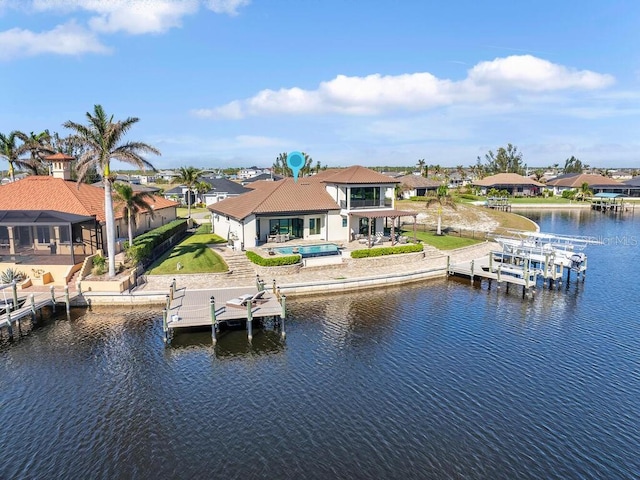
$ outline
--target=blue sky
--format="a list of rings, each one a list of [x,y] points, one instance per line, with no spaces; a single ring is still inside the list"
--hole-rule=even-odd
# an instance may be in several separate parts
[[[200,167],[270,166],[279,152],[304,151],[324,165],[411,165],[423,157],[427,163],[450,166],[474,164],[477,157],[508,143],[517,145],[529,167],[561,164],[572,155],[595,167],[639,167],[640,2],[634,1],[432,1],[156,0],[0,0],[0,132],[49,130],[67,134],[62,125],[67,120],[81,122],[97,102],[118,119],[133,116],[141,118],[128,137],[159,147],[163,156],[148,158],[158,168],[192,165]]]

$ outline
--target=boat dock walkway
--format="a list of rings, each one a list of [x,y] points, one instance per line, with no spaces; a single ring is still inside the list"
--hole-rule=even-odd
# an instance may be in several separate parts
[[[276,289],[270,290],[264,289],[264,285],[253,287],[240,287],[216,289],[198,289],[176,288],[175,283],[171,286],[170,292],[167,296],[167,305],[163,313],[163,328],[166,343],[170,341],[171,334],[177,329],[212,326],[212,338],[215,344],[219,332],[223,328],[245,325],[248,332],[248,339],[252,340],[252,328],[254,319],[261,321],[268,319],[272,319],[279,324],[284,338],[285,296],[280,294]]]
[[[66,305],[66,311],[69,312],[72,296],[69,292],[68,287],[65,287],[63,294],[57,296],[53,287],[47,292],[32,293],[28,295],[19,295],[15,284],[1,285],[0,290],[4,291],[0,301],[0,328],[6,328],[10,339],[14,338],[14,326],[20,327],[20,320],[30,316],[32,320],[36,318],[36,314],[46,307],[52,307],[55,312],[56,305],[61,304]],[[10,294],[5,293],[10,289]]]

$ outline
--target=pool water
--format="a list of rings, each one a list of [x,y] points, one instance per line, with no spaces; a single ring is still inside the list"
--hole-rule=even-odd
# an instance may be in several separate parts
[[[318,245],[294,246],[273,248],[273,251],[285,255],[290,255],[296,253],[300,254],[304,258],[316,257],[320,256],[335,255],[339,254],[339,250],[337,244],[320,244]]]

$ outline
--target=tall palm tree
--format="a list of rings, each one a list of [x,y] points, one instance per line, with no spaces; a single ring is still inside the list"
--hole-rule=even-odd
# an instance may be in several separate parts
[[[149,201],[154,198],[152,194],[144,191],[134,192],[132,186],[126,183],[114,183],[113,186],[115,190],[115,199],[120,202],[119,206],[123,211],[124,218],[127,223],[128,232],[129,246],[133,245],[133,228],[136,224],[136,220],[139,214],[144,211],[148,212],[151,218],[154,218],[154,211],[152,205]]]
[[[417,165],[419,169],[421,177],[422,176],[424,176],[424,168],[426,164],[426,163],[425,159],[420,159],[417,161]]]
[[[438,203],[438,211],[436,235],[440,236],[442,233],[441,225],[442,223],[442,206],[449,206],[456,210],[455,202],[449,194],[448,188],[446,184],[441,184],[437,189],[436,196],[429,199],[426,203],[426,207],[428,207],[434,203]]]
[[[15,181],[15,167],[26,168],[28,164],[19,158],[22,153],[21,146],[16,143],[24,133],[17,131],[13,131],[7,135],[5,135],[0,133],[0,157],[1,157],[8,161],[9,167],[8,169],[11,182]]]
[[[112,159],[133,165],[142,170],[148,168],[155,171],[155,167],[141,156],[140,152],[160,155],[160,151],[154,147],[142,142],[129,141],[122,144],[123,138],[133,125],[140,120],[136,117],[129,117],[124,120],[114,121],[113,115],[108,117],[101,105],[95,105],[93,113],[87,112],[86,117],[89,124],[85,125],[70,121],[65,122],[63,126],[73,131],[73,141],[83,146],[84,150],[77,162],[78,176],[78,182],[82,182],[88,174],[92,171],[92,167],[101,171],[105,195],[105,213],[107,237],[107,252],[109,268],[109,277],[115,277],[115,232],[114,209],[112,199],[112,186],[110,164]]]
[[[203,195],[210,191],[213,188],[210,184],[205,181],[200,181],[195,185],[196,190],[200,196],[201,203],[205,203],[205,201]]]
[[[576,195],[575,198],[583,201],[587,198],[593,195],[593,191],[591,190],[589,185],[588,182],[583,182],[580,186]]]
[[[27,170],[34,175],[47,175],[49,172],[43,157],[49,155],[56,153],[51,144],[52,138],[48,130],[37,134],[32,131],[29,136],[21,132],[15,132],[19,139],[23,142],[18,149],[20,155],[26,153],[30,153],[30,159],[24,162]]]
[[[194,187],[198,182],[198,179],[202,172],[203,171],[191,166],[186,167],[180,167],[178,171],[178,176],[173,181],[173,183],[178,183],[182,184],[186,186],[187,190],[186,197],[187,195],[188,214],[188,218],[192,217],[191,216],[191,201],[192,191]]]

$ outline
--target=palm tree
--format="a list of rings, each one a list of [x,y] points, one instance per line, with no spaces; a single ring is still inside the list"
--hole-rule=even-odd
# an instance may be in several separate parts
[[[27,164],[18,157],[22,154],[21,146],[15,142],[20,139],[23,133],[18,131],[13,131],[7,135],[5,135],[0,133],[0,156],[9,162],[9,175],[11,182],[15,181],[15,167],[23,168],[27,168]]]
[[[173,181],[173,183],[179,183],[185,185],[187,189],[186,198],[187,196],[188,214],[188,218],[192,217],[191,216],[191,197],[193,187],[198,183],[198,177],[201,175],[202,171],[192,166],[186,167],[180,167],[178,171],[179,175]]]
[[[417,165],[420,171],[420,175],[423,176],[424,176],[424,171],[425,163],[426,165],[425,159],[420,159],[417,161]]]
[[[63,126],[73,131],[72,137],[74,142],[83,146],[83,151],[77,162],[78,176],[78,182],[82,182],[93,169],[99,169],[102,173],[105,196],[105,216],[107,236],[107,252],[109,267],[109,277],[115,277],[115,232],[114,209],[112,199],[112,183],[110,179],[110,163],[112,159],[131,164],[142,170],[148,168],[156,171],[155,167],[141,156],[139,152],[161,154],[159,150],[145,143],[132,141],[121,143],[125,135],[140,118],[134,117],[129,117],[124,120],[114,122],[113,115],[108,117],[101,105],[95,105],[93,113],[87,112],[86,117],[89,125],[84,125],[71,121],[64,122]]]
[[[145,211],[149,213],[151,218],[154,218],[154,211],[152,205],[147,201],[154,198],[152,194],[144,191],[134,192],[132,186],[126,183],[114,183],[113,185],[115,192],[115,200],[121,202],[118,208],[122,208],[124,218],[127,223],[128,231],[129,246],[133,246],[133,228],[136,223],[136,219],[141,211]]]
[[[583,182],[579,188],[575,198],[583,201],[587,198],[593,195],[593,191],[591,190],[589,185],[587,182]]]
[[[31,132],[29,136],[21,132],[16,132],[16,134],[23,143],[18,149],[19,156],[25,153],[30,153],[30,160],[25,162],[25,167],[34,175],[47,175],[49,172],[46,164],[43,159],[44,156],[56,153],[51,144],[51,136],[48,129],[38,134]]]
[[[448,188],[446,184],[441,184],[437,189],[436,193],[436,197],[429,198],[426,203],[426,207],[428,207],[434,203],[438,203],[438,211],[437,224],[436,235],[442,235],[441,225],[442,221],[442,206],[449,206],[455,209],[456,207],[455,203],[451,197],[448,192]]]
[[[200,181],[195,186],[196,190],[200,196],[200,200],[204,203],[205,203],[203,196],[205,194],[210,190],[212,189],[212,186],[208,183],[204,181]]]

